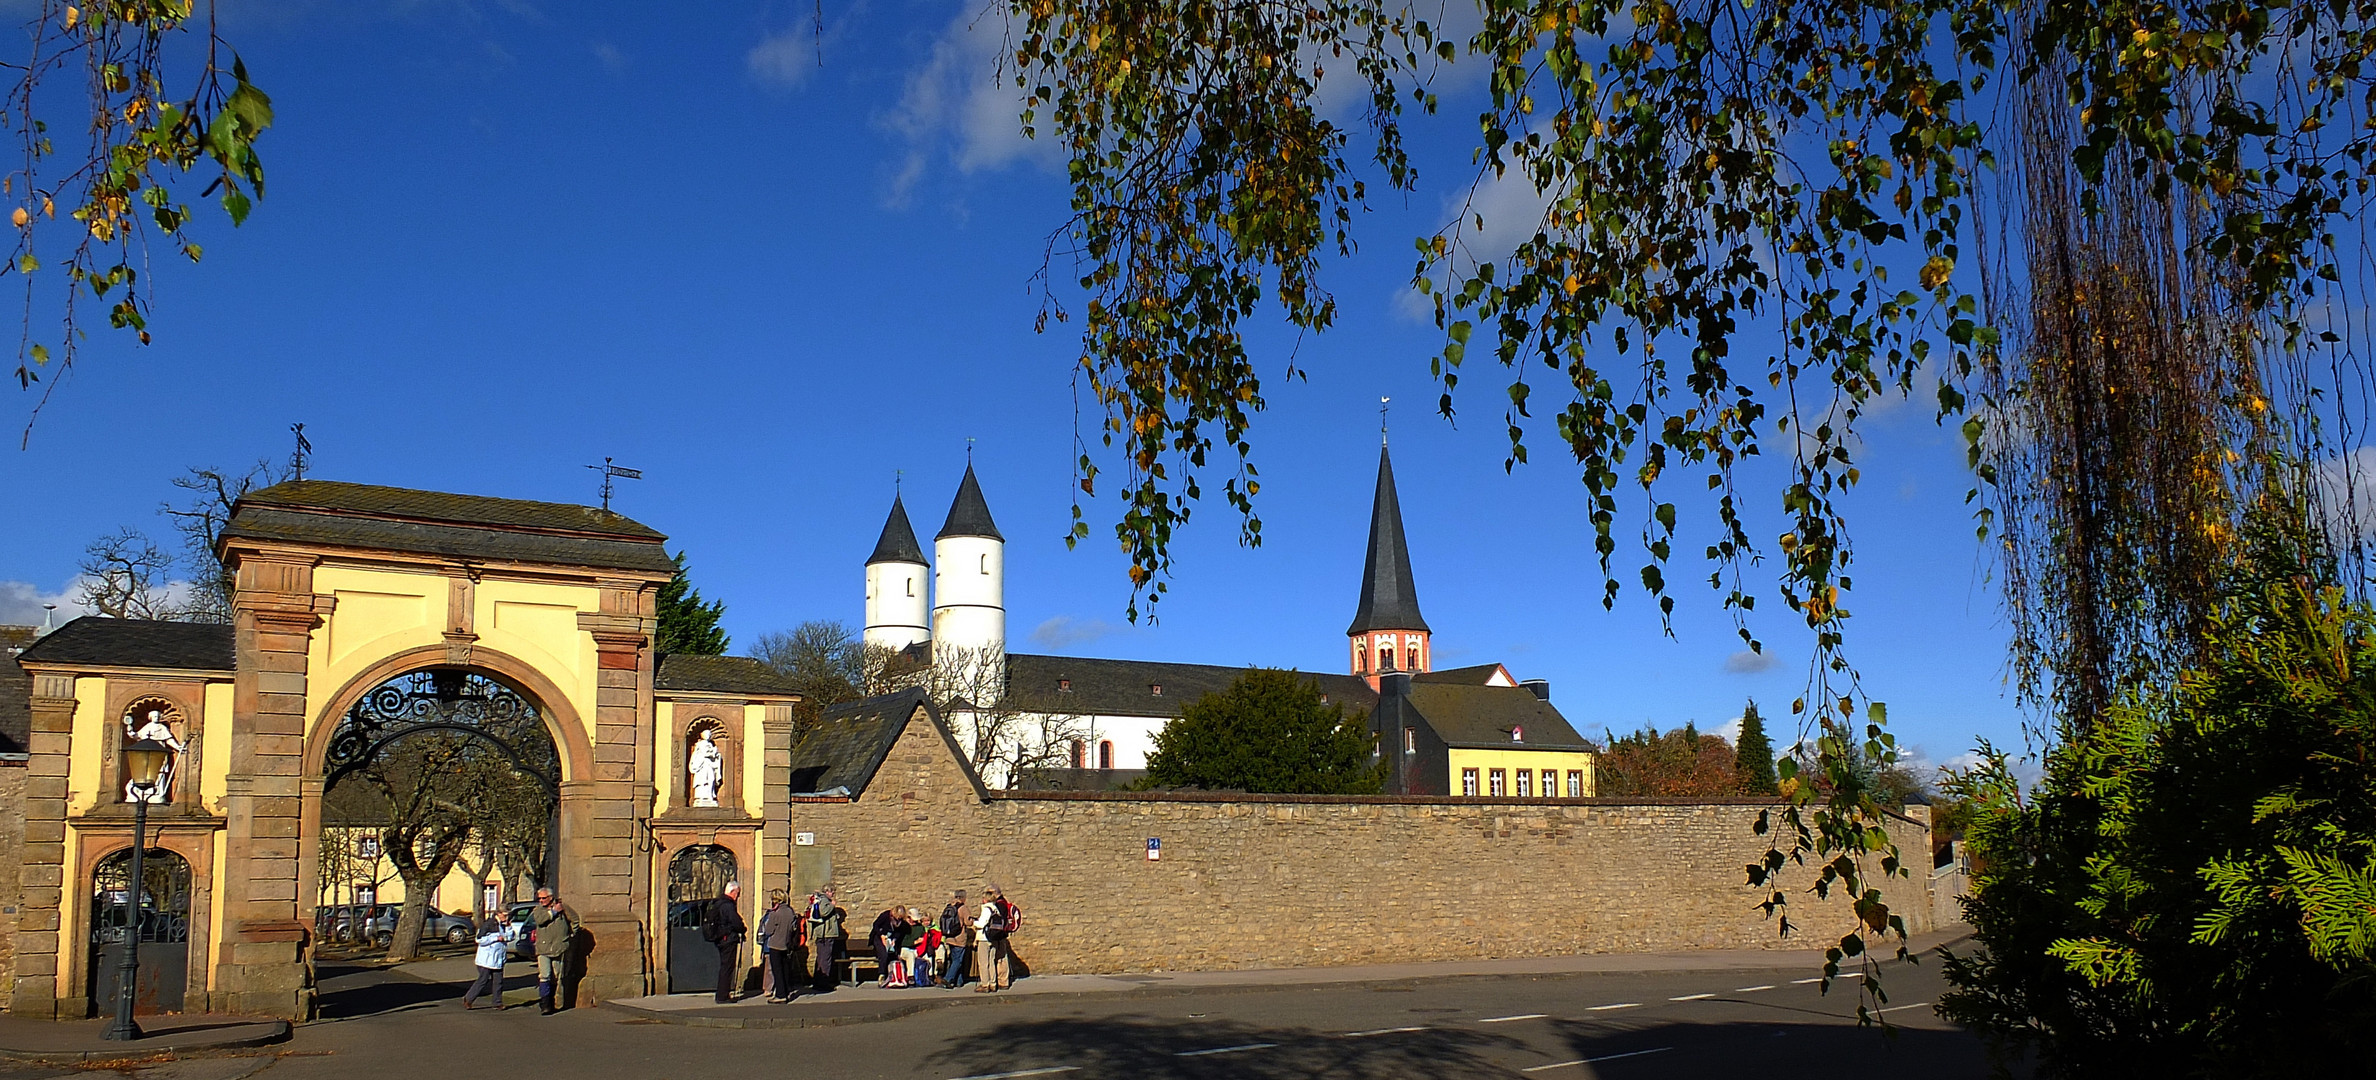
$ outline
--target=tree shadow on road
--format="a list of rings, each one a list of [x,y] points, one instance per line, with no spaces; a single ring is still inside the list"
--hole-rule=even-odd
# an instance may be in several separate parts
[[[1300,1029],[1269,1028],[1228,1021],[1187,1021],[1138,1015],[1016,1021],[961,1039],[926,1060],[953,1075],[976,1075],[1042,1067],[1073,1066],[1088,1074],[1178,1080],[1233,1078],[1304,1078],[1323,1075],[1359,1076],[1376,1080],[1415,1080],[1498,1071],[1486,1055],[1498,1051],[1505,1056],[1520,1046],[1513,1039],[1484,1032],[1438,1029],[1356,1038],[1331,1037]],[[1271,1043],[1262,1049],[1215,1053],[1209,1051]]]
[[[1731,1077],[1752,1066],[1761,1080],[1832,1076],[1846,1059],[1871,1065],[1878,1075],[1912,1075],[1928,1080],[1974,1080],[1995,1075],[1980,1040],[1965,1032],[1935,1028],[1857,1029],[1853,1024],[1780,1015],[1772,1022],[1678,1023],[1548,1019],[1532,1029],[1488,1031],[1460,1024],[1355,1035],[1224,1021],[1121,1015],[1013,1021],[958,1040],[925,1060],[939,1076],[966,1077],[1066,1066],[1082,1074],[1169,1080],[1301,1080],[1318,1076],[1356,1076],[1371,1080],[1422,1080],[1478,1076],[1589,1080],[1601,1076]]]
[[[343,1020],[418,1007],[460,998],[461,986],[426,980],[374,966],[353,966],[325,962],[317,964],[316,985],[320,1020]]]

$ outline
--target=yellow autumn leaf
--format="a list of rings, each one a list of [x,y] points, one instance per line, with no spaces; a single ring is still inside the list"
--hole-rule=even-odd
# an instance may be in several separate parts
[[[1941,255],[1934,255],[1925,264],[1920,273],[1920,282],[1925,289],[1936,289],[1948,280],[1952,273],[1954,266],[1953,260]]]
[[[22,207],[17,207],[12,213],[12,220],[15,225],[21,228],[27,225],[30,219],[28,212]]]
[[[64,28],[71,31],[79,24],[80,12],[77,7],[70,5],[65,8],[63,19]]]

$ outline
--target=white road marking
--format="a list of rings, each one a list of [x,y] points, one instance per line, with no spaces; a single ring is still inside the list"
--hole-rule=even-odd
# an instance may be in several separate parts
[[[1698,994],[1674,997],[1670,997],[1668,1000],[1678,1002],[1700,1000],[1715,997],[1714,993],[1702,993]]]
[[[1821,977],[1792,980],[1792,985],[1801,985],[1822,982]]]
[[[1591,1007],[1584,1011],[1609,1011],[1639,1007],[1640,1003],[1618,1003]]]
[[[1426,1026],[1408,1026],[1350,1032],[1345,1033],[1338,1037],[1352,1038],[1387,1034],[1416,1032],[1428,1030]]]
[[[1876,1010],[1876,1013],[1884,1013],[1927,1006],[1932,1003],[1927,1002],[1919,1002],[1910,1004],[1890,1007]]]
[[[1496,1023],[1546,1018],[1546,1014],[1535,1013],[1537,1014],[1522,1014],[1490,1018],[1482,1018],[1476,1022],[1482,1023]]]
[[[1523,1069],[1522,1072],[1530,1073],[1585,1064],[1670,1051],[1672,1047],[1664,1047],[1547,1064]]]
[[[1765,984],[1754,986],[1736,988],[1735,993],[1743,993],[1770,990],[1776,987],[1772,984]]]
[[[1068,1066],[1060,1066],[971,1076],[957,1078],[953,1080],[1009,1080],[1013,1078],[1036,1076],[1075,1071],[1079,1071],[1080,1067]]]
[[[1274,1043],[1254,1043],[1235,1046],[1178,1052],[1174,1055],[1185,1057],[1210,1055],[1271,1048],[1279,1045]]]

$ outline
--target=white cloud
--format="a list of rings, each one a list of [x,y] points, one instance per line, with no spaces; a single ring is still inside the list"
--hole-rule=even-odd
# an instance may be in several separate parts
[[[1006,29],[1003,18],[968,7],[943,30],[923,67],[911,74],[898,105],[880,120],[883,125],[907,140],[909,152],[891,181],[886,201],[901,206],[935,165],[947,163],[963,174],[994,170],[1021,162],[1052,169],[1062,161],[1061,149],[1051,141],[1027,139],[1021,132],[1021,93],[1001,64]]]
[[[2337,541],[2345,543],[2376,537],[2376,447],[2364,446],[2342,455],[2321,460],[2316,466],[2317,502]]]
[[[0,581],[0,624],[41,626],[48,617],[54,627],[89,612],[74,597],[80,592],[82,579],[79,575],[54,592],[44,591],[32,583],[20,581]],[[46,611],[44,605],[54,605],[55,612]]]
[[[1740,674],[1753,674],[1763,672],[1773,667],[1778,662],[1773,654],[1744,649],[1733,653],[1724,661],[1724,670],[1729,673]]]
[[[1461,273],[1469,273],[1477,264],[1502,261],[1541,229],[1552,196],[1536,188],[1530,176],[1515,168],[1498,176],[1487,176],[1472,189],[1458,191],[1443,199],[1442,219],[1446,222],[1441,231],[1449,244],[1457,237],[1456,264]],[[1434,299],[1408,287],[1397,294],[1394,304],[1399,315],[1414,322],[1433,323]]]
[[[1712,729],[1707,729],[1704,733],[1718,736],[1728,743],[1737,746],[1742,724],[1742,718],[1737,716]]]
[[[757,80],[787,89],[797,89],[817,70],[821,62],[822,41],[813,27],[801,26],[771,34],[750,50],[746,58],[749,71]]]
[[[1044,647],[1060,650],[1094,641],[1125,631],[1127,628],[1094,618],[1082,619],[1067,615],[1059,615],[1043,621],[1031,632],[1031,640]]]

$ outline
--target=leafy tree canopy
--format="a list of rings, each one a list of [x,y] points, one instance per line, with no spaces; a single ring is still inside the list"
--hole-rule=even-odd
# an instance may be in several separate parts
[[[1604,796],[1639,796],[1684,797],[1734,794],[1739,788],[1732,749],[1718,736],[1701,734],[1688,723],[1682,728],[1662,734],[1651,728],[1623,736],[1609,736],[1605,749],[1595,757],[1597,793]]]
[[[1348,715],[1341,704],[1325,703],[1318,685],[1297,671],[1252,667],[1225,689],[1199,697],[1157,734],[1145,784],[1150,787],[1302,794],[1375,794],[1383,789],[1387,764],[1377,759],[1365,714]]]
[[[731,641],[719,624],[724,608],[723,601],[705,601],[690,583],[685,553],[679,552],[673,558],[676,573],[658,592],[658,625],[654,646],[659,653],[708,655],[724,655]]]
[[[2376,1056],[2376,741],[2376,608],[2350,600],[2300,542],[2266,536],[2232,577],[2209,637],[2209,660],[2162,690],[2132,692],[2096,725],[2051,750],[2037,788],[2024,793],[2000,751],[1949,788],[1972,805],[1966,836],[1976,880],[1965,910],[1986,949],[1950,959],[1945,971],[1956,986],[1941,1011],[2014,1049],[2036,1050],[2046,1075],[2337,1076],[2363,1071]]]

